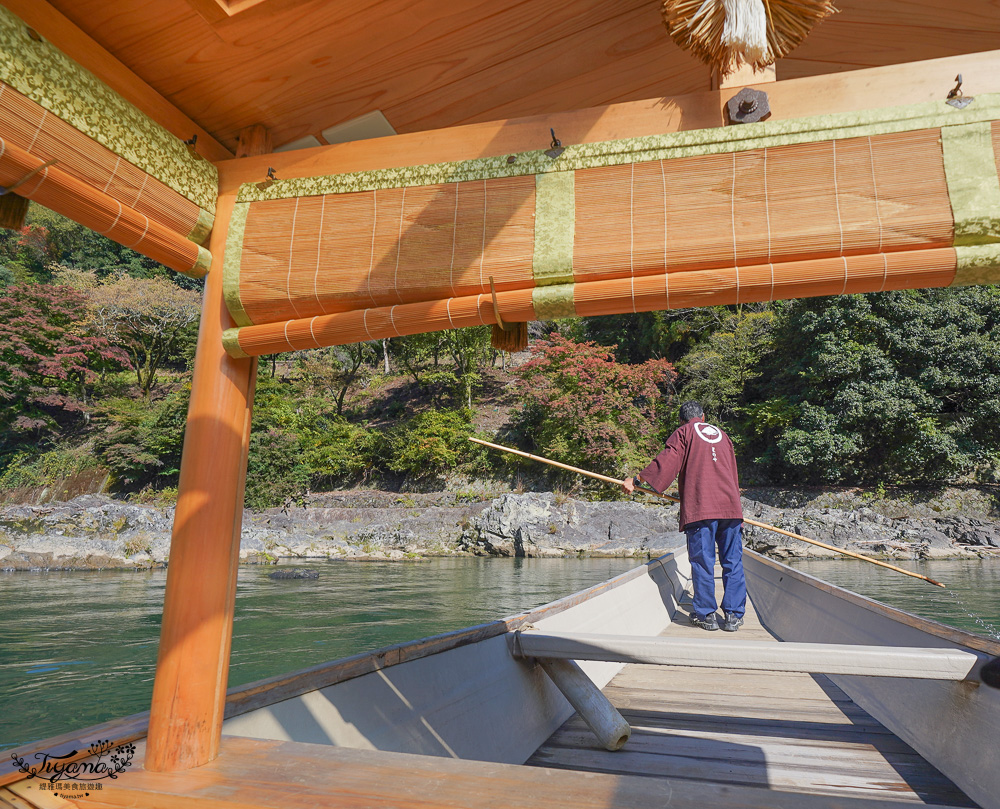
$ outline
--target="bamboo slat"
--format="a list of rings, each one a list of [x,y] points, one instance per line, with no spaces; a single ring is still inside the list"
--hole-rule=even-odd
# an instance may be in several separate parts
[[[951,245],[953,233],[952,215],[939,142],[938,129],[732,153],[581,170],[576,175],[576,234],[573,265],[576,280],[596,280],[652,274],[661,271],[716,268],[915,249]]]
[[[494,278],[498,290],[532,286],[534,176],[286,199],[251,204],[247,218],[240,274],[240,297],[243,308],[253,323],[273,322],[360,309],[489,293],[489,276]]]
[[[1000,121],[996,121],[992,123],[991,130],[994,154],[998,175],[1000,175]]]

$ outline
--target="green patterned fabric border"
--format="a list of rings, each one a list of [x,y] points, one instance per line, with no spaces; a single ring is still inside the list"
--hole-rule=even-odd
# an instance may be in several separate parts
[[[942,129],[942,148],[946,178],[955,222],[955,246],[1000,242],[1000,183],[993,149],[991,125],[988,121]]]
[[[962,286],[1000,283],[1000,244],[995,243],[970,246],[956,246],[957,264],[957,270],[952,286]]]
[[[188,276],[199,279],[204,277],[210,270],[212,259],[212,254],[205,248],[199,245],[198,248],[198,257],[195,263],[191,269],[182,273]]]
[[[575,175],[572,171],[536,175],[534,247],[532,269],[535,282],[539,285],[565,284],[573,282],[573,255],[575,228]]]
[[[553,320],[576,315],[574,300],[574,284],[569,283],[537,287],[532,290],[532,304],[537,318],[541,320]]]
[[[203,244],[208,237],[213,227],[215,218],[214,214],[202,209],[194,227],[188,235],[188,239],[200,245]]]
[[[719,127],[587,144],[569,145],[558,158],[552,159],[541,150],[458,162],[412,166],[336,175],[280,180],[262,191],[254,182],[242,185],[237,199],[242,202],[353,192],[529,175],[692,156],[714,154],[959,125],[1000,119],[1000,94],[983,94],[961,111],[941,101],[847,113]]]
[[[250,206],[249,203],[235,203],[231,216],[225,249],[223,265],[223,293],[225,302],[237,326],[250,326],[252,322],[242,306],[239,289],[242,252],[246,222]]]
[[[218,174],[214,164],[192,155],[181,140],[153,121],[93,75],[50,44],[33,40],[28,34],[25,22],[0,5],[0,79],[50,112],[209,212],[214,212],[218,187]]]
[[[244,352],[238,343],[240,328],[230,328],[223,331],[222,342],[224,348],[229,355],[235,358],[247,358],[250,356]]]

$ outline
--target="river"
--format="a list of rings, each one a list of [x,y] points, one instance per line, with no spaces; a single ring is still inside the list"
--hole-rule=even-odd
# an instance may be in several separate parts
[[[522,612],[607,579],[636,565],[632,559],[507,559],[463,558],[410,563],[315,562],[304,565],[321,571],[318,580],[269,580],[271,567],[242,567],[239,573],[230,684],[237,685],[360,652]],[[166,572],[156,572],[91,571],[0,574],[0,750],[148,709]],[[948,590],[851,560],[806,560],[795,564],[805,572],[902,608],[972,631],[1000,638],[1000,559],[900,563],[949,584]]]

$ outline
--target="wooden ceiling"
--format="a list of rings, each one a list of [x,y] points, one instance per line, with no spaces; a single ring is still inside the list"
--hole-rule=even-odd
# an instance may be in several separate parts
[[[48,0],[52,5],[191,119],[233,150],[240,130],[255,123],[267,126],[278,146],[379,108],[399,133],[686,93],[709,88],[708,69],[672,43],[662,24],[657,0],[254,0]],[[820,25],[799,49],[777,65],[780,80],[994,49],[1000,42],[1000,0],[838,0],[841,12]],[[892,87],[871,88],[891,103]],[[25,0],[0,0],[16,12]]]

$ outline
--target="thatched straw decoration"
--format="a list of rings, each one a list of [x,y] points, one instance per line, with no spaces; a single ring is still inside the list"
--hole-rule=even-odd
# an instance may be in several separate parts
[[[833,0],[663,0],[662,13],[669,34],[679,46],[692,52],[723,76],[730,74],[738,67],[745,64],[759,70],[786,55],[802,42],[816,24],[829,15],[837,12]],[[763,50],[757,47],[745,48],[733,40],[730,32],[737,26],[733,21],[727,27],[727,6],[729,15],[758,14],[761,1],[766,15],[768,48]]]
[[[494,324],[491,333],[491,346],[495,349],[515,353],[523,350],[527,347],[528,341],[527,322],[518,322],[506,324],[508,328],[504,329]]]
[[[19,230],[24,227],[29,204],[29,200],[14,193],[9,192],[0,196],[0,228],[15,230]]]

